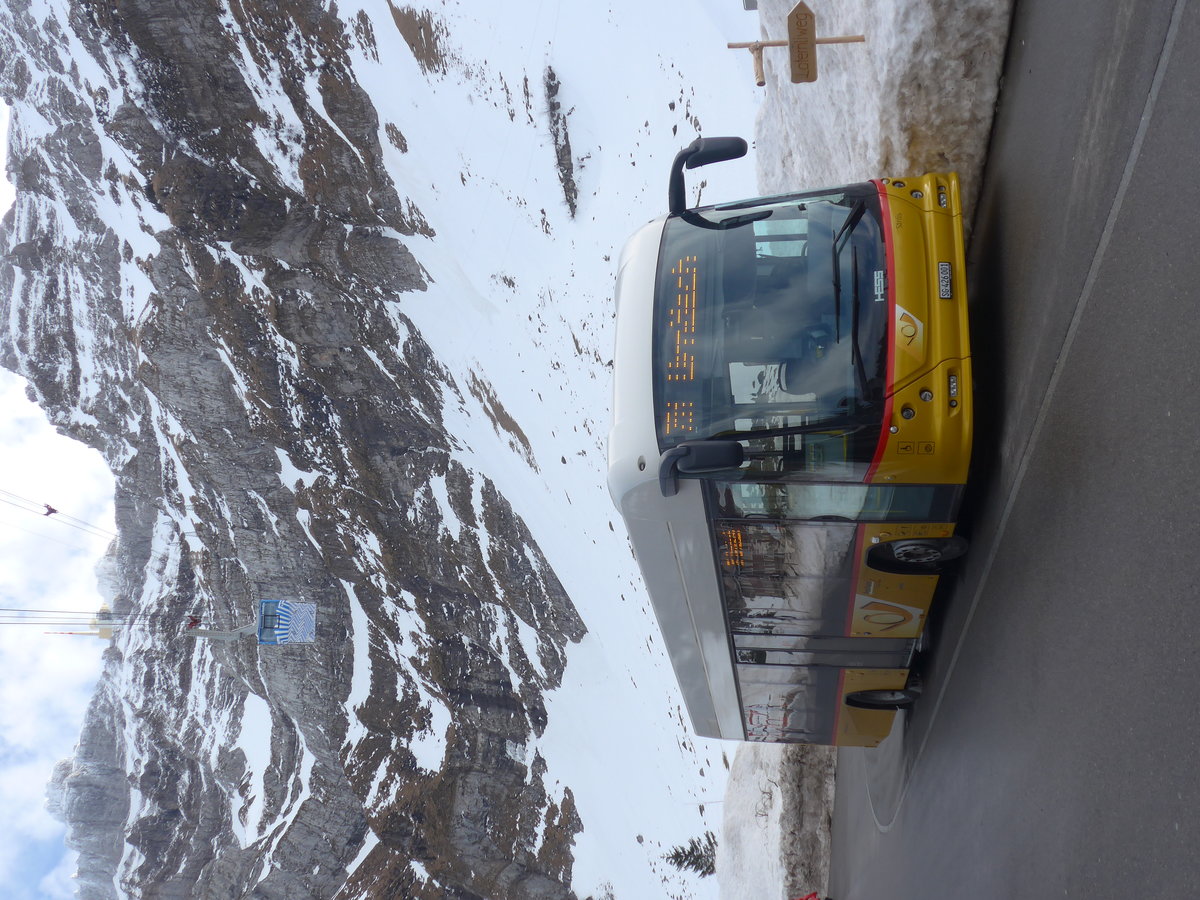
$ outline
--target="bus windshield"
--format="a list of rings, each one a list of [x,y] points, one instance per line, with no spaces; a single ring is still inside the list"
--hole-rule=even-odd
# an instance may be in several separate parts
[[[878,187],[868,183],[840,189],[835,193],[798,194],[690,211],[669,219],[664,230],[655,311],[654,382],[659,444],[663,451],[681,441],[764,430],[772,435],[750,443],[750,465],[759,476],[860,481],[878,443],[887,373],[887,270]],[[829,423],[829,431],[781,434],[785,429]]]

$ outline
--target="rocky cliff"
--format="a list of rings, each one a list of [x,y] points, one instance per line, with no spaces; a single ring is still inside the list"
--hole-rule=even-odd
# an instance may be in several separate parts
[[[108,588],[116,612],[150,616],[115,640],[74,757],[55,770],[50,796],[78,850],[80,897],[531,897],[571,897],[572,841],[582,827],[570,788],[550,783],[535,744],[548,719],[543,695],[561,682],[567,645],[585,635],[583,622],[521,519],[487,476],[460,461],[443,421],[446,405],[485,401],[505,439],[519,448],[523,437],[481,376],[457,377],[442,365],[405,312],[403,298],[426,289],[428,276],[406,245],[433,232],[382,160],[407,148],[401,124],[381,121],[347,57],[377,53],[374,30],[389,19],[426,65],[439,66],[437,21],[394,5],[377,19],[309,0],[279,6],[254,0],[79,0],[46,4],[12,0],[0,14],[0,90],[15,109],[9,170],[20,195],[0,234],[0,363],[24,375],[59,429],[103,451],[117,478],[118,528]],[[184,624],[195,616],[210,630],[251,622],[262,597],[290,597],[318,604],[318,642],[275,647],[190,639]]]

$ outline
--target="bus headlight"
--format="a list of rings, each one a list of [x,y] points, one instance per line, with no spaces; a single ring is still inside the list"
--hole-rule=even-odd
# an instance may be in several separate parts
[[[958,378],[957,374],[950,374],[948,377],[948,392],[951,400],[957,400],[958,396]]]

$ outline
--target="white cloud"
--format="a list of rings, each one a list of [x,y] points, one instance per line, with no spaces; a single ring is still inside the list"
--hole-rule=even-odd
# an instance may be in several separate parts
[[[60,859],[59,863],[40,880],[37,886],[41,897],[47,900],[70,900],[76,896],[75,891],[76,886],[73,877],[77,863],[77,854],[69,852]]]
[[[73,857],[62,844],[63,829],[44,809],[45,785],[57,760],[73,753],[84,711],[98,676],[104,643],[94,638],[44,635],[55,626],[1,624],[0,653],[5,675],[0,681],[0,861],[0,882],[11,886],[19,879],[30,896],[71,896],[71,888],[62,867],[73,870]],[[38,407],[25,398],[23,379],[0,371],[0,491],[0,500],[10,501],[13,494],[54,508],[105,530],[113,531],[113,480],[98,453],[56,433]],[[0,502],[0,608],[75,610],[90,617],[102,601],[96,586],[94,564],[108,544],[108,538],[73,528],[62,517],[46,517],[7,502]],[[31,859],[45,862],[31,868]]]

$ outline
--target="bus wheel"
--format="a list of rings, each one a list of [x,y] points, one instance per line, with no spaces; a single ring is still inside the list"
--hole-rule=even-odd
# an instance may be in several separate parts
[[[936,574],[943,570],[945,563],[963,556],[968,548],[968,542],[958,535],[948,538],[928,538],[908,539],[885,542],[873,546],[868,554],[867,565],[879,571],[895,574]]]
[[[919,692],[909,689],[901,690],[871,690],[854,692],[847,695],[845,699],[846,705],[854,708],[878,710],[902,710],[910,708],[918,698]]]

